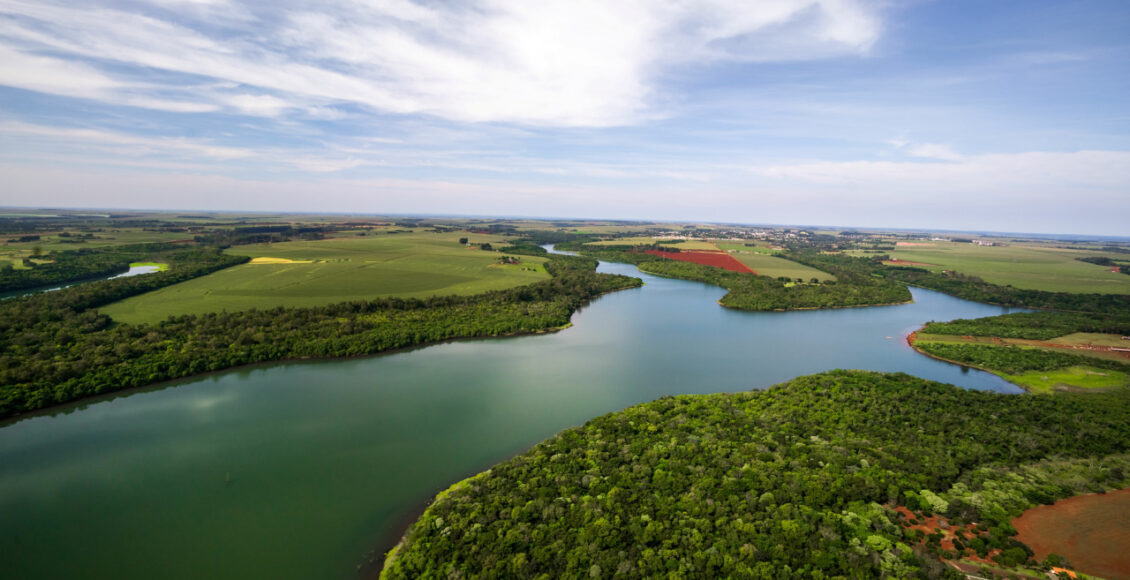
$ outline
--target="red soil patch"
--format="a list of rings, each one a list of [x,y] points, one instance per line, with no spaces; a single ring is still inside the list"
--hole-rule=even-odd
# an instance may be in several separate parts
[[[882,262],[886,265],[899,266],[934,266],[934,264],[924,263],[920,262],[908,261],[897,259],[892,259]]]
[[[1111,580],[1130,579],[1130,488],[1106,493],[1078,496],[1059,501],[1049,506],[1039,506],[1029,510],[1011,522],[1018,531],[1018,539],[1034,550],[1038,561],[1053,552],[1066,557],[1077,570]]]
[[[727,253],[719,251],[694,251],[666,252],[658,250],[646,250],[645,253],[669,259],[716,267],[731,271],[756,274],[758,273]]]
[[[957,537],[957,532],[961,532],[967,540],[982,534],[976,528],[976,524],[969,524],[959,527],[948,524],[943,525],[945,518],[934,515],[920,517],[904,506],[896,506],[895,511],[903,516],[900,524],[905,528],[919,531],[926,535],[937,533],[942,534],[940,545],[941,550],[956,552],[954,541]],[[999,553],[999,550],[990,550],[984,559],[967,546],[959,556],[962,560],[991,565],[997,565],[990,559]],[[915,519],[918,523],[914,524],[909,523],[911,519]],[[919,543],[926,544],[925,538]]]

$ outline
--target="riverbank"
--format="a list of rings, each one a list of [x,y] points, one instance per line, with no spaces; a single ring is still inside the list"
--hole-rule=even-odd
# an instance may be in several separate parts
[[[971,368],[991,373],[1005,380],[1009,379],[1001,373],[990,368],[975,365],[968,363],[941,357],[928,352],[916,346],[917,338],[917,334],[921,329],[914,331],[907,335],[906,342],[916,353],[923,355],[932,359],[944,362],[966,368]],[[1024,385],[1009,381],[1012,384],[1022,389],[1028,394],[1032,394],[1032,391]]]

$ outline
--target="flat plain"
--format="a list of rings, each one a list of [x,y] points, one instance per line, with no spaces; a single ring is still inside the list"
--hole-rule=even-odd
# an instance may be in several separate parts
[[[837,279],[834,275],[822,271],[766,252],[767,248],[763,247],[749,247],[741,243],[729,243],[719,242],[716,247],[728,252],[732,256],[760,274],[774,278],[783,276],[792,279],[800,278],[807,282],[816,277],[822,282]]]
[[[119,321],[133,323],[153,323],[175,315],[271,308],[279,306],[308,307],[347,301],[394,297],[423,297],[439,295],[470,295],[527,284],[548,278],[544,268],[544,257],[520,256],[521,264],[499,265],[500,252],[481,250],[479,244],[490,242],[495,249],[507,244],[502,237],[489,235],[416,231],[408,233],[342,237],[323,240],[237,246],[227,250],[233,254],[250,256],[252,262],[111,304],[99,310]],[[457,240],[468,237],[472,245],[464,246]]]
[[[1081,257],[1107,257],[1117,260],[1126,259],[1127,255],[1093,250],[1079,250],[1036,245],[1017,244],[982,246],[963,242],[933,241],[924,245],[898,246],[888,254],[894,259],[927,265],[916,266],[937,272],[949,270],[980,277],[987,282],[1027,289],[1068,292],[1093,292],[1115,294],[1130,294],[1130,276],[1114,272],[1110,268],[1077,260]]]

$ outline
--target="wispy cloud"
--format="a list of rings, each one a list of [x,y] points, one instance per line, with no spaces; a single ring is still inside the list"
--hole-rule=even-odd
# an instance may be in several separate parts
[[[153,4],[151,9],[125,11],[110,2],[80,4],[7,0],[0,2],[0,14],[6,16],[4,55],[21,66],[4,68],[0,83],[38,91],[172,110],[223,108],[244,114],[274,116],[347,102],[394,114],[426,114],[461,121],[503,121],[538,125],[601,126],[628,124],[661,112],[655,95],[665,69],[682,64],[727,61],[769,62],[863,54],[876,41],[880,28],[878,12],[859,0],[771,0],[753,7],[747,2],[726,0],[692,3],[675,2],[574,0],[537,3],[497,0],[425,5],[405,0],[365,2],[342,0],[302,6],[241,4],[233,1],[184,0]],[[234,83],[228,92],[201,88],[203,81]],[[77,83],[59,82],[57,72],[71,72]],[[194,9],[201,20],[170,17]],[[153,69],[171,74],[164,82],[154,82]],[[29,74],[36,68],[47,68],[46,79]],[[221,9],[238,17],[218,22]],[[144,95],[143,85],[161,94]]]

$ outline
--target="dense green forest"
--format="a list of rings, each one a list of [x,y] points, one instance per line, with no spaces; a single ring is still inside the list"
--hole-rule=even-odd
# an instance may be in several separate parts
[[[1080,365],[1126,372],[1130,372],[1130,364],[1112,360],[1096,358],[1061,352],[1011,345],[960,344],[925,341],[919,341],[914,344],[916,349],[947,360],[1012,375],[1033,371],[1051,371]]]
[[[95,307],[248,260],[211,251],[198,250],[165,256],[172,265],[168,272],[89,283],[59,291],[0,302],[0,418],[106,392],[257,362],[297,358],[322,358],[362,355],[454,338],[492,336],[541,331],[566,325],[572,313],[585,301],[601,293],[641,284],[638,278],[595,273],[596,260],[558,255],[545,264],[552,279],[531,285],[478,295],[352,302],[314,308],[289,308],[175,317],[154,325],[116,324]]]
[[[838,281],[815,284],[793,284],[766,276],[728,271],[720,268],[670,260],[636,251],[634,246],[607,246],[596,248],[575,243],[559,246],[565,249],[575,249],[585,255],[612,261],[634,263],[641,271],[660,276],[703,282],[723,287],[729,291],[720,301],[723,306],[744,310],[763,311],[864,306],[907,302],[913,299],[906,285],[870,275],[870,270],[860,267],[867,259],[826,256],[814,253],[791,255],[787,257],[835,275]]]
[[[1102,458],[1130,450],[1130,391],[1049,397],[1020,397],[961,389],[901,374],[836,371],[799,378],[761,392],[667,397],[588,421],[447,490],[414,524],[388,560],[382,578],[451,577],[651,577],[818,578],[937,577],[957,574],[934,559],[916,531],[904,529],[889,506],[906,503],[916,510],[939,511],[959,522],[988,521],[984,544],[1011,558],[1026,551],[1013,540],[1004,518],[1027,502],[1044,502],[1076,492],[1073,486],[1050,487],[1013,481],[1007,474],[1015,467],[1049,459]],[[1090,478],[1082,488],[1097,489],[1130,485],[1124,470],[1067,470]],[[969,496],[989,488],[1000,494],[985,502],[972,501]]]
[[[970,336],[984,336],[1006,338],[1045,340],[1080,332],[1130,335],[1130,313],[1096,315],[1092,314],[1052,311],[1026,313],[1016,313],[977,319],[960,319],[947,322],[929,322],[919,332],[931,334]]]
[[[163,253],[174,250],[176,246],[169,244],[136,244],[99,248],[70,250],[53,252],[44,258],[47,262],[24,261],[29,267],[25,269],[16,269],[7,264],[0,269],[0,292],[28,289],[123,273],[129,270],[129,265],[133,262],[154,260]]]
[[[1114,294],[1051,292],[1036,290],[1030,290],[992,284],[977,277],[964,275],[956,272],[934,273],[924,269],[907,267],[881,267],[877,271],[886,278],[942,292],[963,299],[1007,306],[1122,315],[1130,311],[1130,295]]]

